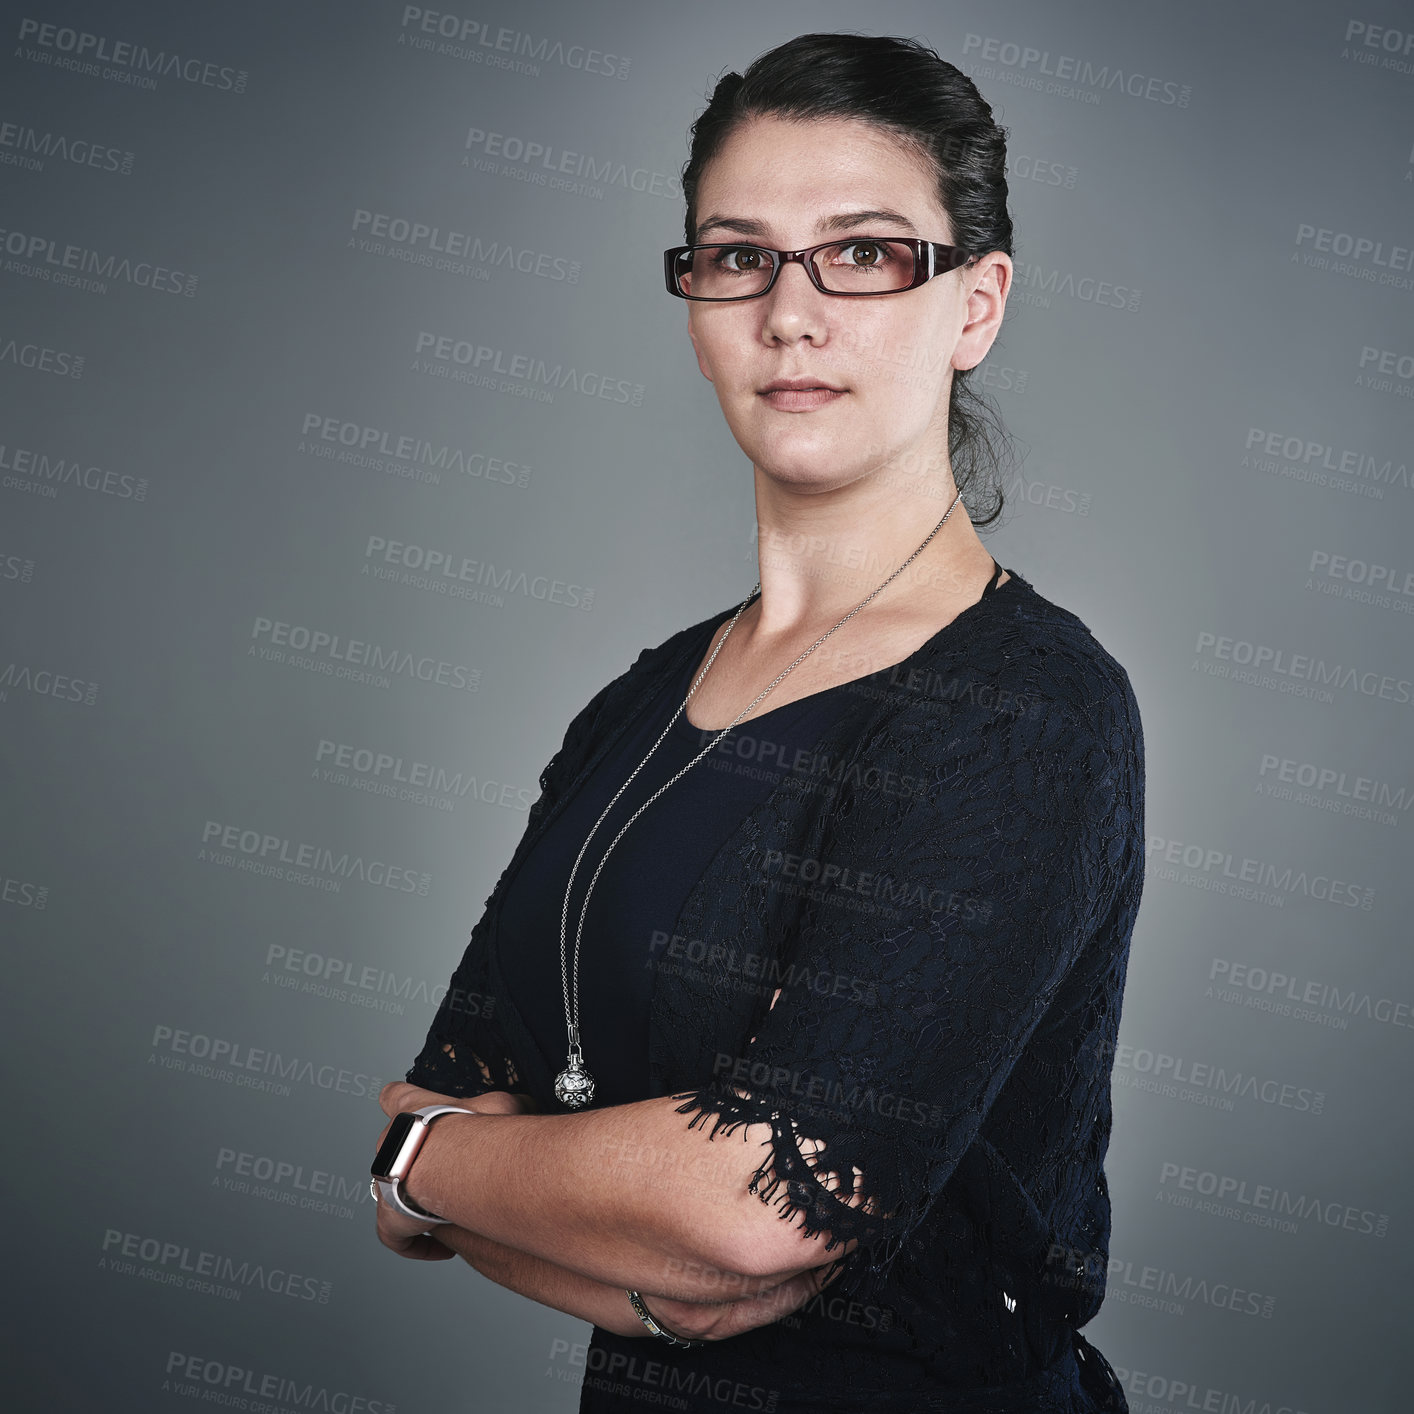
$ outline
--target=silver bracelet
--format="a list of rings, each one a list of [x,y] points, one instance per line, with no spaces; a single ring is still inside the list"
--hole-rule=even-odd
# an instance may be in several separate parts
[[[652,1317],[639,1293],[635,1290],[627,1290],[627,1295],[635,1312],[646,1327],[653,1335],[676,1347],[691,1349],[700,1347],[708,1342],[698,1339],[688,1339],[676,1336],[665,1329]]]

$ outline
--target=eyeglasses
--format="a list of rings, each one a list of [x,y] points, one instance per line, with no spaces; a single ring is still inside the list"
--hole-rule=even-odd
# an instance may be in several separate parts
[[[950,245],[904,237],[875,238],[857,237],[792,252],[739,243],[700,244],[670,248],[664,252],[666,282],[669,293],[688,300],[727,301],[760,297],[771,291],[785,262],[802,263],[815,287],[826,294],[846,296],[875,296],[907,291],[968,262],[972,253]]]

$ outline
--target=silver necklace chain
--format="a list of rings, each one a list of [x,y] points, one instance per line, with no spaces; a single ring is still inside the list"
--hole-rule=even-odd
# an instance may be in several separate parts
[[[702,759],[798,665],[896,578],[931,542],[962,498],[960,490],[944,515],[918,548],[880,585],[802,653],[696,755],[647,798],[624,823],[604,853],[590,881],[580,913],[576,931],[572,981],[566,959],[568,909],[574,879],[591,839],[620,796],[649,760],[688,705],[743,612],[760,588],[759,580],[735,614],[680,705],[652,747],[604,808],[582,845],[570,874],[562,910],[560,949],[562,983],[569,1041],[567,1064],[554,1083],[556,1098],[576,1109],[591,1102],[595,1083],[585,1067],[579,1033],[579,960],[583,926],[590,895],[610,853],[631,824],[663,792]]]

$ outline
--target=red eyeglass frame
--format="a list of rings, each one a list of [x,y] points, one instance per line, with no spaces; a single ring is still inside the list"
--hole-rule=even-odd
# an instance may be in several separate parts
[[[814,287],[826,294],[845,298],[870,297],[899,294],[918,287],[935,277],[960,267],[972,259],[973,253],[956,246],[912,237],[892,236],[860,236],[823,242],[803,250],[783,251],[743,241],[708,243],[674,247],[664,250],[664,273],[668,291],[677,297],[702,302],[734,302],[762,297],[770,292],[786,263],[802,263]],[[914,276],[910,284],[887,290],[840,291],[827,289],[822,283],[812,257],[821,250],[832,247],[867,243],[901,244],[913,250],[915,265]],[[689,295],[678,284],[680,262],[690,251],[711,249],[736,249],[760,251],[773,257],[773,268],[767,284],[762,290],[747,295],[715,297]]]

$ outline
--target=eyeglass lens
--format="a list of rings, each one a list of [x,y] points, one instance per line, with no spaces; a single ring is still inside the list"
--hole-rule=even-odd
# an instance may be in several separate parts
[[[813,255],[813,264],[826,290],[848,294],[895,291],[909,287],[915,275],[915,256],[912,247],[891,240],[853,240],[826,246]],[[775,258],[768,250],[747,245],[695,247],[678,266],[678,283],[684,294],[701,298],[733,298],[762,293],[769,284]]]

